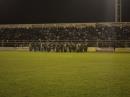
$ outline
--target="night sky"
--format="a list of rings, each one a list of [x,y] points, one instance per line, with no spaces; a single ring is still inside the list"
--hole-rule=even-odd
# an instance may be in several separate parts
[[[114,20],[114,0],[0,0],[0,24],[13,23],[57,23],[62,22],[60,23],[69,22],[113,22]],[[123,12],[122,13],[123,19],[122,17],[123,22],[129,21],[130,23],[130,15],[129,11],[130,7],[130,0],[123,0],[122,9]]]

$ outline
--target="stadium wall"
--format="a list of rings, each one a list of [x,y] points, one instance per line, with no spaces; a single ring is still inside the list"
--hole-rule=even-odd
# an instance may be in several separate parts
[[[88,47],[87,52],[96,52],[96,47]]]
[[[0,47],[0,51],[29,51],[29,47]]]
[[[97,46],[96,51],[97,52],[114,52],[114,48],[98,48]]]
[[[115,52],[122,53],[130,53],[130,48],[117,48],[116,47]]]

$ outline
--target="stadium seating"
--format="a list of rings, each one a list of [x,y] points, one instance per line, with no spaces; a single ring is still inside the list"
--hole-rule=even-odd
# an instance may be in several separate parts
[[[104,47],[102,48],[109,47],[114,47],[112,48],[121,47],[130,47],[130,42],[129,44],[130,36],[130,27],[128,26],[121,27],[105,26],[99,26],[95,27],[89,26],[90,27],[87,26],[83,27],[51,27],[33,28],[0,28],[0,47],[29,47],[30,49],[30,51],[42,51],[51,52],[49,51],[58,52],[87,52],[88,47]]]

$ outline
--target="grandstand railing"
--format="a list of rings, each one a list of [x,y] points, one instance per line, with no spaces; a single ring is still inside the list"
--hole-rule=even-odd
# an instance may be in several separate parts
[[[130,40],[85,40],[87,41],[83,40],[0,40],[0,47],[28,47],[32,44],[34,43],[37,44],[51,43],[55,43],[53,44],[58,43],[82,43],[87,44],[88,47],[130,47]]]

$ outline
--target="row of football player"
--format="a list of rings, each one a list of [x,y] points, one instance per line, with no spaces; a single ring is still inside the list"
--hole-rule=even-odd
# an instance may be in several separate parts
[[[30,47],[30,51],[36,51],[51,52],[87,52],[88,44],[86,43],[75,43],[69,42],[67,43],[48,43],[50,44],[44,43],[34,43],[30,44],[29,49]]]

